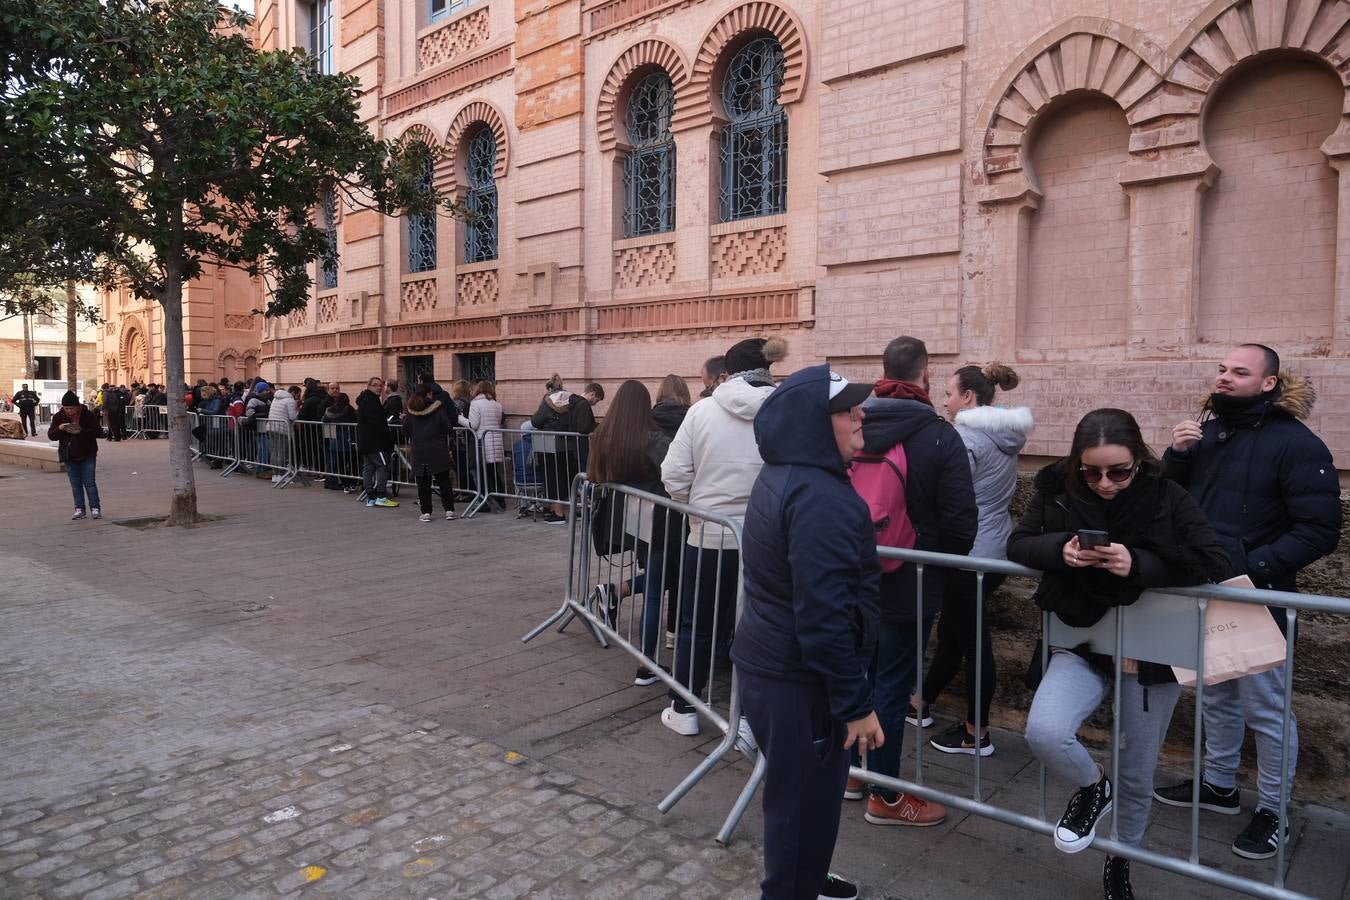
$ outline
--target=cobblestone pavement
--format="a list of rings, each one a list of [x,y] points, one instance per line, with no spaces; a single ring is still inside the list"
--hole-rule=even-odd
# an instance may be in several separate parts
[[[221,519],[196,529],[138,530],[116,522],[162,512],[169,492],[162,441],[104,446],[98,472],[108,520],[71,523],[65,477],[0,468],[0,861],[0,897],[244,897],[304,893],[357,897],[754,897],[760,872],[758,811],[752,809],[729,849],[710,839],[750,770],[735,753],[665,817],[654,805],[714,744],[712,735],[678,739],[655,722],[664,691],[632,686],[633,662],[616,650],[602,651],[577,627],[521,646],[519,635],[557,606],[567,530],[502,516],[421,525],[407,496],[398,510],[367,510],[340,494],[199,472],[202,508]],[[1099,854],[1059,855],[1046,839],[963,814],[931,829],[877,829],[848,804],[834,867],[860,881],[871,900],[964,897],[1100,897]],[[1289,882],[1301,891],[1347,900],[1346,816],[1306,807],[1298,816]],[[999,733],[997,753],[983,763],[985,794],[1024,812],[1036,810],[1036,768],[1018,736]],[[1202,859],[1259,878],[1271,865],[1238,860],[1226,848],[1240,821],[1206,816]],[[1134,880],[1142,896],[1222,897],[1225,893],[1139,866]],[[928,751],[923,757],[927,781],[967,792],[971,762]],[[1185,813],[1160,809],[1147,837],[1155,847],[1184,847]],[[907,772],[913,764],[913,730],[905,738]],[[1052,804],[1068,790],[1051,783]]]

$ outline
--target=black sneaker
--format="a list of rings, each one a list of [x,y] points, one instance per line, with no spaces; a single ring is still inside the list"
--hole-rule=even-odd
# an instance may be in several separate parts
[[[588,602],[590,610],[597,618],[601,618],[610,629],[615,629],[617,624],[619,601],[614,585],[604,584],[599,584],[593,589]]]
[[[828,873],[818,895],[819,900],[855,900],[860,896],[856,885],[836,875]]]
[[[974,737],[968,732],[964,723],[958,721],[953,727],[935,739],[930,740],[931,746],[944,753],[974,755],[977,751]],[[994,750],[990,736],[986,733],[979,743],[978,752],[981,757],[987,757],[993,754]]]
[[[558,515],[551,510],[548,510],[542,518],[542,521],[547,524],[565,524],[567,521],[567,517]]]
[[[1240,811],[1240,797],[1237,789],[1233,788],[1225,792],[1202,779],[1199,797],[1199,805],[1201,809],[1227,815],[1238,815]],[[1154,789],[1153,798],[1163,804],[1176,807],[1190,808],[1192,804],[1193,790],[1193,779],[1187,779],[1175,785]]]
[[[1066,853],[1077,853],[1087,848],[1095,836],[1095,829],[1100,819],[1111,810],[1113,799],[1112,785],[1109,778],[1104,775],[1096,784],[1078,789],[1071,798],[1054,832],[1054,843],[1057,848]]]
[[[1262,808],[1257,808],[1249,823],[1232,844],[1232,850],[1236,855],[1248,859],[1267,859],[1275,856],[1278,849],[1278,835],[1279,819],[1275,812]],[[1286,822],[1284,832],[1287,847],[1289,837],[1289,828]]]
[[[1103,871],[1103,894],[1104,900],[1134,900],[1129,874],[1130,860],[1121,857],[1107,856],[1105,860]]]
[[[638,686],[648,686],[657,683],[660,679],[656,673],[644,666],[638,668],[635,675],[634,684]]]
[[[926,704],[922,705],[921,714],[912,704],[907,707],[906,720],[907,723],[916,727],[925,728],[932,726],[933,720],[931,713],[931,708]]]

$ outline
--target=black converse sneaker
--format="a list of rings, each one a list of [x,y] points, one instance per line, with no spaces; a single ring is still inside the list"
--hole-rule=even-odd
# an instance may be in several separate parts
[[[1055,847],[1066,853],[1077,853],[1087,848],[1093,840],[1098,821],[1110,811],[1113,801],[1113,789],[1109,778],[1103,774],[1096,784],[1078,789],[1071,798],[1054,832]]]
[[[828,873],[818,895],[819,900],[855,900],[860,896],[856,885],[836,875]]]
[[[944,753],[957,754],[975,755],[977,751],[975,738],[967,730],[964,722],[957,722],[953,727],[935,739],[930,740],[930,744],[936,749]],[[994,748],[990,736],[986,733],[979,742],[978,752],[981,757],[987,757],[993,754]]]
[[[1263,808],[1257,808],[1249,823],[1232,844],[1232,851],[1238,856],[1249,859],[1267,859],[1276,855],[1278,848],[1278,839],[1279,819],[1276,813]],[[1285,838],[1287,846],[1289,836],[1289,826],[1285,823]]]
[[[1199,805],[1201,809],[1227,815],[1238,815],[1240,811],[1240,799],[1238,790],[1234,788],[1224,791],[1202,779],[1199,796]],[[1177,807],[1190,808],[1192,804],[1193,790],[1193,779],[1187,779],[1175,785],[1154,789],[1153,798],[1163,804]]]
[[[1104,900],[1134,900],[1130,881],[1129,870],[1130,860],[1120,857],[1106,856],[1103,871],[1103,894]]]

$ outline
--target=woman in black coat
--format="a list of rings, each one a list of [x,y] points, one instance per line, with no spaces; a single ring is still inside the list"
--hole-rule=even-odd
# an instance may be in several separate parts
[[[1111,608],[1133,604],[1146,589],[1218,581],[1230,576],[1231,566],[1209,522],[1186,490],[1164,477],[1133,416],[1121,409],[1099,409],[1088,414],[1077,426],[1069,455],[1036,474],[1036,493],[1008,542],[1008,559],[1044,571],[1034,601],[1071,627],[1090,627]],[[1053,835],[1057,848],[1075,854],[1091,844],[1099,820],[1117,803],[1119,841],[1136,846],[1141,843],[1152,801],[1153,773],[1180,689],[1167,666],[1122,660],[1120,732],[1129,737],[1120,750],[1119,784],[1115,786],[1075,736],[1080,726],[1110,692],[1114,676],[1113,660],[1082,648],[1052,647],[1049,664],[1037,688],[1027,722],[1027,741],[1047,768],[1078,786]],[[1107,856],[1103,876],[1106,898],[1131,897],[1127,859]]]
[[[430,522],[432,508],[431,485],[434,480],[445,508],[445,518],[453,521],[456,517],[454,510],[454,494],[450,479],[451,459],[449,444],[452,420],[443,412],[441,400],[428,401],[426,395],[417,392],[408,399],[402,428],[407,438],[412,457],[412,469],[417,486],[421,522]]]

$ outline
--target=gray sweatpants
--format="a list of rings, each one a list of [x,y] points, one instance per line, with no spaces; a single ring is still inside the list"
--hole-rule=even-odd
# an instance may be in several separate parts
[[[1078,728],[1112,690],[1111,678],[1094,671],[1084,659],[1070,652],[1053,650],[1048,667],[1035,694],[1028,717],[1026,737],[1035,755],[1055,774],[1080,788],[1092,784],[1097,778],[1098,766],[1077,737]],[[1121,685],[1121,709],[1117,710],[1121,739],[1118,782],[1114,786],[1119,841],[1138,846],[1142,840],[1152,802],[1153,780],[1157,762],[1181,687],[1174,683],[1141,687],[1136,674],[1123,674]]]
[[[1284,671],[1282,667],[1267,672],[1250,675],[1205,687],[1203,717],[1205,744],[1204,779],[1216,787],[1226,789],[1235,787],[1245,727],[1250,726],[1255,736],[1257,755],[1257,781],[1260,807],[1278,814],[1282,781],[1287,780],[1292,790],[1298,751],[1297,726],[1291,709],[1290,714],[1289,748],[1285,777],[1281,779],[1280,764],[1284,709]]]

